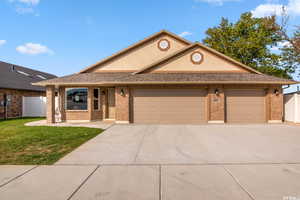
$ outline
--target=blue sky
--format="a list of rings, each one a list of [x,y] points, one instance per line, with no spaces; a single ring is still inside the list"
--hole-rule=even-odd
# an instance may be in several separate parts
[[[185,38],[192,41],[201,41],[205,36],[206,29],[216,25],[220,22],[221,16],[234,20],[238,19],[241,13],[251,11],[260,16],[276,12],[281,5],[288,6],[291,17],[291,26],[300,20],[300,0],[206,0],[128,0],[124,1],[118,0],[87,0],[83,1],[75,0],[0,0],[0,60],[52,73],[60,76],[77,72],[81,69],[96,62],[109,55],[162,29],[166,29],[177,34],[187,32]]]

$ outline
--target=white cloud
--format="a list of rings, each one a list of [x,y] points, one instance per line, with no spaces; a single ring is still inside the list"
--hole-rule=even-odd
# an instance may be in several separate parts
[[[37,14],[35,10],[35,6],[37,6],[40,2],[40,0],[7,0],[11,3],[13,3],[13,7],[14,6],[17,13],[20,14],[35,14],[35,16],[37,16],[40,14]]]
[[[192,33],[188,31],[185,31],[183,32],[179,34],[177,34],[181,37],[185,37],[191,35],[192,35]]]
[[[256,17],[263,17],[273,15],[281,15],[283,5],[277,4],[262,4],[258,6],[252,11],[253,16]]]
[[[281,48],[290,46],[291,44],[287,41],[282,41],[284,42],[279,42],[278,41],[277,46],[274,46],[270,48],[272,51],[279,51]]]
[[[0,40],[0,46],[4,45],[5,43],[6,45],[6,40]]]
[[[9,2],[13,3],[17,2],[26,4],[31,5],[38,5],[40,2],[40,0],[9,0]]]
[[[35,5],[39,4],[40,0],[19,0],[19,2],[28,4]]]
[[[31,55],[46,54],[54,54],[54,52],[46,46],[44,46],[40,44],[30,43],[26,43],[26,44],[18,46],[16,49],[19,53]]]
[[[288,5],[270,3],[262,4],[258,6],[253,10],[252,9],[252,13],[254,17],[263,17],[273,15],[281,16],[282,12],[282,8],[285,7],[286,10],[289,15],[297,16],[300,15],[300,0],[289,0]]]
[[[16,12],[19,14],[29,14],[34,13],[34,9],[31,7],[16,7]]]
[[[195,0],[195,2],[203,2],[212,4],[216,5],[221,6],[226,2],[237,2],[241,0]]]

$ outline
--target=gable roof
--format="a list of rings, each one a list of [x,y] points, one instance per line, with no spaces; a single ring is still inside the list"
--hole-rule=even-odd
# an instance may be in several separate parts
[[[0,61],[0,88],[13,89],[25,90],[36,91],[45,91],[45,88],[37,86],[32,85],[32,82],[33,83],[54,78],[56,78],[56,76],[48,73],[38,71],[8,63]]]
[[[187,51],[196,47],[200,47],[220,57],[245,69],[248,71],[258,74],[262,74],[262,73],[252,68],[225,55],[209,47],[198,42],[196,42],[170,55],[147,66],[140,70],[133,73],[134,74],[138,74],[146,71],[161,64],[166,62],[179,55],[186,53]]]
[[[99,65],[109,61],[119,56],[124,54],[137,47],[159,36],[164,34],[172,37],[188,45],[192,44],[191,42],[175,34],[165,30],[161,30],[161,31],[150,36],[128,47],[106,58],[90,66],[85,68],[78,73],[84,73]]]

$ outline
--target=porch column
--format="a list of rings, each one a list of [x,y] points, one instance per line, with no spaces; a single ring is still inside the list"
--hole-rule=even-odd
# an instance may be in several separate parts
[[[87,102],[88,106],[88,120],[91,121],[93,120],[93,87],[89,87],[88,90],[88,98]]]
[[[116,87],[115,93],[116,107],[116,123],[129,123],[129,117],[130,113],[129,110],[129,105],[130,91],[128,87]]]
[[[65,88],[63,87],[59,87],[59,108],[61,116],[61,120],[62,122],[66,121],[65,105]]]
[[[268,91],[268,106],[269,110],[268,115],[268,122],[271,123],[282,123],[283,115],[283,91],[281,87],[279,86],[273,86],[275,87],[270,87]]]
[[[208,123],[224,123],[225,119],[225,108],[224,104],[225,100],[224,90],[223,86],[217,85],[213,85],[209,87],[208,92]]]
[[[47,123],[55,123],[55,88],[52,84],[51,86],[46,86],[46,91],[47,107]]]

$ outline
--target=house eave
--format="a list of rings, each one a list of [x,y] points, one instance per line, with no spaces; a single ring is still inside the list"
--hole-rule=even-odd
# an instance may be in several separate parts
[[[255,84],[276,85],[290,85],[299,83],[297,82],[292,82],[294,81],[287,82],[267,81],[269,82],[263,81],[213,81],[206,81],[186,82],[153,82],[149,81],[151,82],[97,82],[91,83],[87,82],[75,83],[66,83],[62,82],[52,83],[47,83],[41,84],[43,83],[37,83],[33,85],[44,86],[48,86],[52,85],[57,86],[107,86],[126,85],[192,85],[219,84],[225,84],[223,85],[230,84]]]

